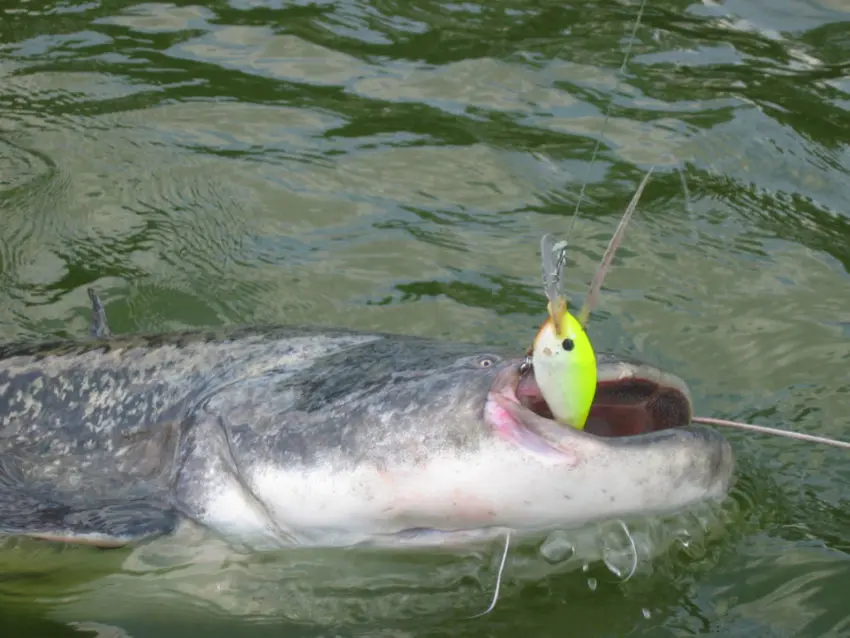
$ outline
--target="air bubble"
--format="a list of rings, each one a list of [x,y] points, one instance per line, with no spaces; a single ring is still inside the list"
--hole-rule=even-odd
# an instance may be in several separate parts
[[[570,541],[566,532],[560,531],[556,531],[549,535],[540,548],[540,553],[545,560],[550,564],[557,564],[567,560],[575,554],[575,548]]]
[[[587,583],[588,586],[591,592],[595,592],[597,588],[598,582],[596,578],[588,578]]]
[[[618,578],[627,580],[635,574],[639,560],[638,551],[631,533],[624,523],[620,522],[617,528],[611,529],[600,537],[603,562],[610,572]]]

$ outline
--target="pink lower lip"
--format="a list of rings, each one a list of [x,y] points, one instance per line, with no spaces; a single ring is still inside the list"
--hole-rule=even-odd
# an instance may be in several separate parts
[[[512,387],[508,386],[496,392],[491,392],[488,396],[485,404],[484,413],[485,418],[501,437],[513,443],[534,454],[561,462],[567,459],[563,452],[555,447],[519,422],[494,398],[498,396],[514,403],[519,403]]]
[[[491,424],[502,437],[518,442],[523,436],[524,427],[508,411],[503,408],[494,397],[498,396],[514,403],[520,403],[516,391],[523,388],[523,379],[518,366],[509,365],[499,372],[487,397],[484,410],[485,419]]]
[[[519,382],[519,369],[509,365],[499,372],[486,399],[484,410],[484,417],[496,430],[501,436],[511,439],[517,439],[516,432],[522,427],[493,397],[500,396],[514,402],[518,401],[515,390]]]
[[[502,435],[508,438],[515,439],[516,437],[515,431],[522,426],[491,396],[488,396],[485,405],[485,417],[492,426]],[[506,388],[498,393],[512,401],[516,402],[516,398],[513,392],[510,388]]]

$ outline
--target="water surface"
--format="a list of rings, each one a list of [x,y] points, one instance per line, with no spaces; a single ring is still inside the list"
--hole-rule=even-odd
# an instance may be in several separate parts
[[[565,234],[581,183],[587,181],[587,200],[573,234],[571,293],[579,301],[615,224],[646,168],[656,168],[590,328],[598,347],[635,355],[679,373],[691,384],[698,412],[850,439],[850,221],[847,210],[850,157],[850,4],[844,0],[648,1],[623,81],[617,74],[638,7],[635,2],[359,0],[161,2],[20,0],[0,6],[0,339],[87,334],[89,285],[101,291],[115,332],[251,323],[324,324],[525,347],[543,312],[536,247],[543,231]],[[694,544],[680,539],[623,585],[597,561],[587,569],[544,569],[533,548],[511,555],[498,609],[481,620],[463,620],[488,604],[499,547],[458,556],[308,556],[279,562],[234,556],[212,541],[186,537],[140,549],[108,552],[14,541],[0,548],[0,622],[4,636],[282,636],[363,634],[373,636],[675,636],[711,632],[727,636],[850,636],[845,590],[850,584],[850,465],[844,452],[732,432],[740,475],[722,509],[670,523],[696,532]]]

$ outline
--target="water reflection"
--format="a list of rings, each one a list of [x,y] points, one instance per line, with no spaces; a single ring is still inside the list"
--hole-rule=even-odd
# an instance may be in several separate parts
[[[313,630],[335,626],[375,628],[416,624],[436,628],[447,622],[460,622],[486,609],[492,595],[502,547],[501,541],[480,543],[467,549],[425,552],[373,550],[290,550],[260,554],[240,554],[209,534],[185,524],[173,537],[161,539],[131,550],[101,552],[80,548],[61,548],[32,541],[18,541],[3,554],[5,573],[19,573],[21,580],[12,587],[50,606],[49,617],[66,623],[91,619],[128,630],[135,625],[145,636],[186,622],[231,624],[237,621],[266,625],[288,621]],[[718,508],[705,506],[672,518],[629,521],[628,526],[606,523],[513,544],[505,570],[501,596],[492,617],[516,612],[521,593],[574,573],[588,587],[583,594],[615,597],[629,570],[639,589],[661,572],[673,575],[682,568],[670,562],[665,569],[663,554],[685,545],[710,548],[724,535]],[[626,530],[633,556],[620,557]],[[558,542],[570,548],[556,557],[550,549]],[[27,568],[17,561],[13,550],[25,552]],[[42,578],[53,583],[42,589],[34,583]],[[50,591],[61,581],[61,591]]]

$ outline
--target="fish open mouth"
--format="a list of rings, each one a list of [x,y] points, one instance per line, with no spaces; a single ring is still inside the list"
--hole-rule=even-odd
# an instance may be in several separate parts
[[[688,425],[692,416],[692,402],[687,385],[679,377],[635,360],[609,354],[599,354],[597,358],[597,390],[584,431],[589,434],[601,437],[628,437]],[[492,390],[506,399],[517,402],[546,420],[554,418],[534,378],[533,370],[521,373],[517,365],[502,371]]]

